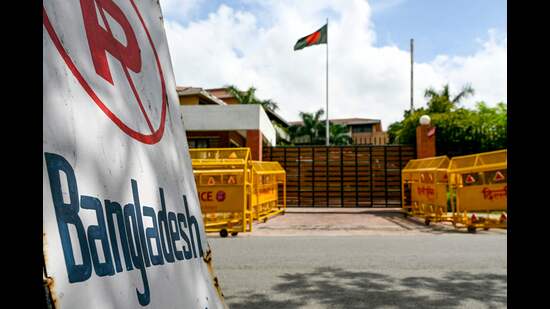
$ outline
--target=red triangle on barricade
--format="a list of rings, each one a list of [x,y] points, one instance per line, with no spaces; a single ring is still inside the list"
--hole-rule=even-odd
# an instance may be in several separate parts
[[[465,182],[468,184],[476,182],[475,178],[473,176],[469,175],[466,178]]]
[[[498,170],[495,174],[494,181],[500,181],[505,179],[504,175],[499,171]]]
[[[210,177],[208,181],[208,185],[212,185],[216,184],[215,179],[214,181],[214,177]]]

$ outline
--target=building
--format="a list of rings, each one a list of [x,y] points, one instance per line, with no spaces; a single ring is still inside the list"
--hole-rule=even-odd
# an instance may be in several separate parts
[[[276,132],[278,141],[283,142],[290,143],[290,137],[286,131],[291,125],[287,121],[274,111],[268,109],[264,109],[268,117],[274,125]],[[206,91],[218,98],[227,104],[240,104],[236,97],[229,92],[228,88],[223,87],[221,88],[215,88],[207,89]]]
[[[389,137],[387,133],[382,130],[381,120],[376,119],[356,118],[348,118],[346,119],[335,119],[330,122],[337,124],[345,125],[349,128],[354,144],[363,144],[384,145],[389,143]]]
[[[381,120],[361,118],[348,118],[344,119],[335,119],[329,120],[330,123],[344,125],[348,127],[350,136],[351,136],[354,144],[384,145],[389,143],[389,137],[387,133],[382,130]],[[291,125],[301,125],[303,121],[296,121],[294,122],[290,122]]]
[[[252,160],[262,160],[262,148],[267,145],[272,146],[276,145],[276,131],[268,115],[260,105],[228,104],[207,90],[195,87],[177,87],[177,91],[188,141],[190,148],[214,148],[247,147],[251,149]]]
[[[222,101],[217,97],[202,88],[194,87],[176,87],[177,95],[178,93],[179,101],[180,105],[226,105],[226,102]]]
[[[228,91],[228,88],[223,87],[221,88],[212,88],[205,90],[207,91],[214,96],[218,98],[224,102],[228,104],[237,104],[241,103]]]

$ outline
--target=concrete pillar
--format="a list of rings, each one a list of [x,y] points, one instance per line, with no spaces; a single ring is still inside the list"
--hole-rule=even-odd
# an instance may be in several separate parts
[[[416,128],[416,137],[417,157],[418,159],[436,156],[435,137],[435,127],[428,125],[421,125]]]
[[[251,156],[252,160],[257,160],[261,161],[262,159],[262,133],[258,130],[247,130],[246,145],[246,147],[249,147],[251,151]]]

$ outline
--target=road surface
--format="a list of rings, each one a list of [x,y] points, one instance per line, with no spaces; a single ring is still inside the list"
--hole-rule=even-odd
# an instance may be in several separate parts
[[[245,234],[229,238],[208,237],[213,253],[215,271],[220,280],[226,301],[230,308],[449,308],[505,308],[507,283],[506,267],[507,236],[505,231],[481,231],[476,234],[437,230],[433,233],[413,231],[398,233],[394,231],[357,234],[356,229],[346,235],[341,231],[336,234],[323,234],[314,228],[310,230],[286,217],[296,225],[303,227],[294,236],[287,236],[289,229],[282,233],[280,225],[274,235],[259,234]],[[417,226],[423,231],[428,227]]]

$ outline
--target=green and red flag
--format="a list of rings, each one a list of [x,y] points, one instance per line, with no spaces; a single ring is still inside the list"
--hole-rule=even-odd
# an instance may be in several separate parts
[[[323,44],[327,44],[327,29],[328,23],[321,28],[315,32],[311,34],[299,39],[296,43],[294,47],[294,50],[298,50],[314,45]]]

